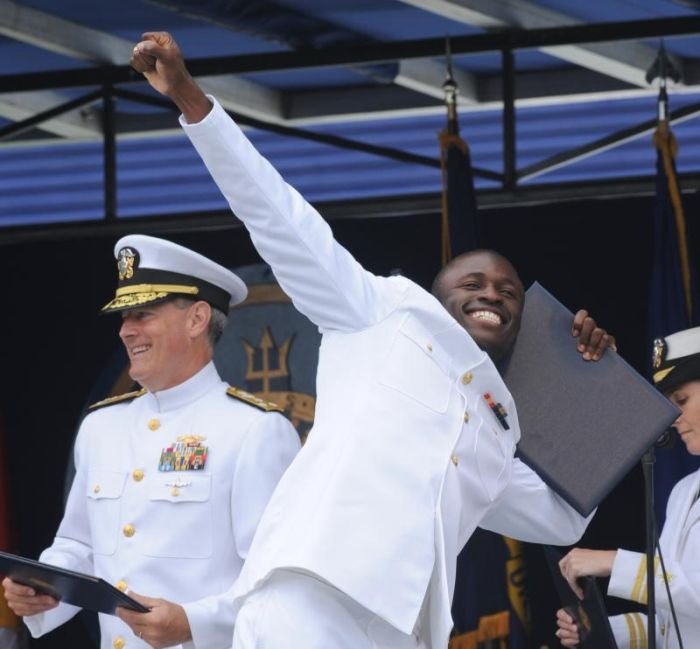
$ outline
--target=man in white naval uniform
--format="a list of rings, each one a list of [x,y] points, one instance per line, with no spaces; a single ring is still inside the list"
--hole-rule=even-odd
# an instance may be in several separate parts
[[[457,554],[477,525],[526,540],[568,544],[581,536],[587,522],[548,489],[535,473],[513,457],[519,434],[516,409],[494,363],[511,346],[519,327],[524,288],[509,262],[496,253],[481,251],[452,262],[436,280],[437,298],[404,277],[379,278],[363,269],[333,238],[330,229],[317,212],[261,157],[214,99],[206,97],[188,74],[177,45],[167,33],[149,33],[134,49],[132,63],[156,89],[170,97],[183,113],[181,123],[236,215],[244,222],[255,245],[296,307],[318,325],[323,335],[319,358],[315,423],[306,444],[280,482],[263,517],[246,564],[234,590],[240,609],[234,635],[234,648],[365,649],[446,648],[451,625],[450,610]],[[587,358],[598,356],[612,339],[581,311],[575,323]]]
[[[102,577],[151,609],[148,614],[119,609],[119,617],[100,614],[101,649],[184,647],[192,649],[224,649],[231,646],[235,615],[230,590],[239,575],[263,510],[279,479],[299,449],[299,437],[290,422],[273,405],[223,383],[212,361],[213,346],[225,327],[227,309],[246,298],[246,286],[234,273],[202,256],[172,242],[140,235],[123,237],[115,246],[120,278],[115,298],[102,311],[123,313],[120,335],[130,359],[130,375],[144,389],[96,404],[81,424],[75,447],[76,473],[63,518],[52,545],[40,555],[41,561]],[[5,591],[10,607],[23,618],[33,636],[42,636],[74,616],[77,609],[5,578]]]

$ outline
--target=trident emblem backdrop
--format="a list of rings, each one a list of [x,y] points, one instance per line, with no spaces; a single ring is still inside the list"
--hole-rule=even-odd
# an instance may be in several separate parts
[[[223,379],[234,385],[280,405],[304,439],[313,421],[315,401],[315,381],[320,335],[316,327],[295,309],[266,265],[259,264],[235,269],[250,288],[246,301],[231,311],[228,324],[215,352],[215,363]]]

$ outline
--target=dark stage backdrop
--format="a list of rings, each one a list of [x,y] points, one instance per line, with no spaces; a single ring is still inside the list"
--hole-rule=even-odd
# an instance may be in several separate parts
[[[11,495],[16,521],[19,553],[35,557],[50,543],[62,513],[64,477],[78,417],[102,369],[108,365],[118,345],[119,318],[96,315],[113,293],[116,276],[112,250],[115,238],[95,237],[75,240],[0,246],[0,272],[3,279],[4,317],[0,318],[0,334],[3,344],[0,411],[5,420]],[[479,217],[485,246],[497,249],[513,261],[527,284],[536,279],[572,310],[585,307],[618,339],[619,352],[638,370],[645,371],[647,350],[645,346],[653,203],[650,197],[574,202],[483,210]],[[440,263],[440,215],[428,216],[341,220],[331,224],[337,237],[369,269],[382,275],[399,270],[427,288]],[[644,544],[641,474],[636,468],[604,502],[582,541],[591,547],[623,546],[641,550]],[[239,229],[165,235],[230,267],[259,262],[245,230]],[[32,642],[32,647],[58,649],[87,646],[85,626],[76,620],[42,639]],[[550,621],[552,604],[547,598],[548,574],[537,568],[536,551],[529,577],[534,590],[542,586],[543,595],[532,603],[536,620]],[[697,199],[690,196],[685,205],[692,235],[696,229]]]

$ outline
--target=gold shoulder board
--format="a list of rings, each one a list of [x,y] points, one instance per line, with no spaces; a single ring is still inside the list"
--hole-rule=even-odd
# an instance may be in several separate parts
[[[228,387],[226,393],[230,396],[253,406],[268,412],[283,412],[283,408],[274,402],[262,399],[253,394],[234,387]]]
[[[88,410],[93,410],[118,403],[120,403],[131,400],[141,396],[147,392],[144,388],[139,390],[130,392],[106,398],[88,406]]]

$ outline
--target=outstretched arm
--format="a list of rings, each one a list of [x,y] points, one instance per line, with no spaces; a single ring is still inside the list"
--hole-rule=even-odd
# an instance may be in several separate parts
[[[132,65],[144,74],[154,88],[168,95],[183,112],[181,123],[235,215],[244,223],[258,252],[271,267],[282,288],[291,298],[296,308],[324,330],[357,331],[371,326],[386,316],[403,297],[409,284],[376,277],[368,272],[334,239],[330,228],[317,212],[272,166],[255,148],[215,100],[205,95],[186,70],[180,51],[170,35],[165,33],[149,33],[135,46]]]

